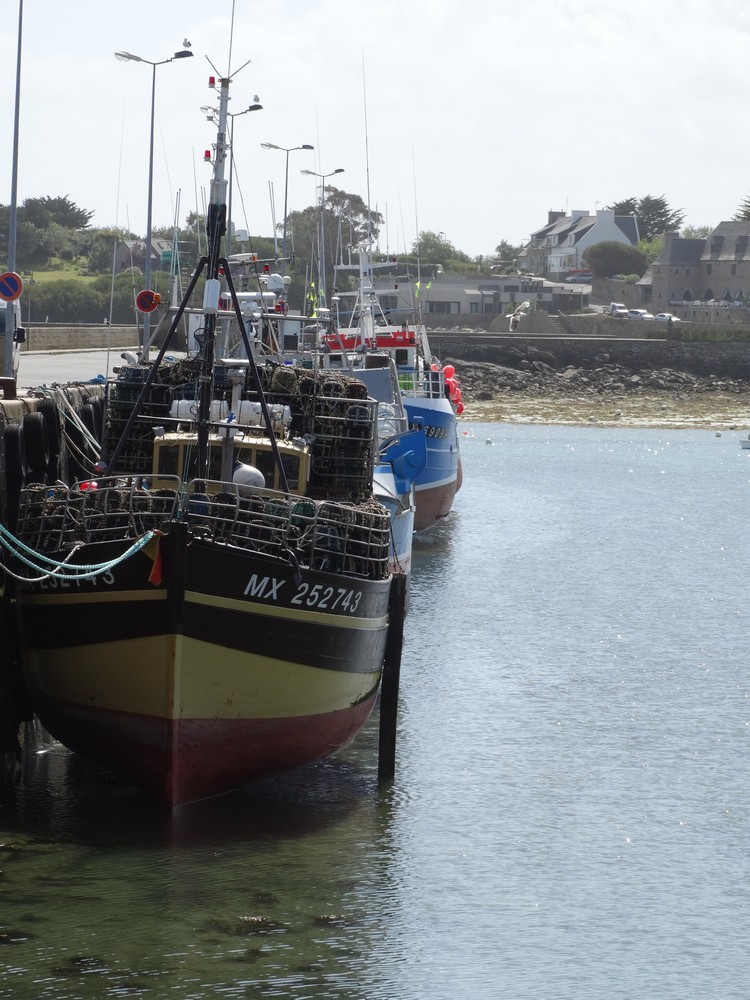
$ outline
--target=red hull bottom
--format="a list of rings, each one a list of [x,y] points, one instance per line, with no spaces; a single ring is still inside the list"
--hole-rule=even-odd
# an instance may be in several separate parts
[[[227,720],[185,719],[172,722],[141,716],[91,710],[85,707],[49,701],[38,706],[41,721],[54,737],[71,749],[79,750],[81,734],[85,734],[85,755],[130,777],[137,783],[158,796],[165,806],[172,808],[231,791],[255,780],[324,758],[345,746],[361,731],[371,714],[376,698],[376,693],[346,710],[311,717]]]
[[[419,491],[416,495],[414,525],[414,531],[421,532],[432,527],[450,514],[457,489],[455,480],[453,483]]]

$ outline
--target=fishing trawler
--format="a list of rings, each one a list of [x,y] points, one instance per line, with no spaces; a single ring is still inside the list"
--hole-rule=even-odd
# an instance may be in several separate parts
[[[201,260],[154,361],[138,358],[123,367],[108,389],[101,461],[96,477],[64,484],[33,483],[20,490],[15,536],[9,539],[24,676],[34,710],[50,733],[71,749],[93,757],[149,789],[171,808],[239,787],[248,781],[324,757],[352,740],[368,720],[378,692],[389,625],[391,527],[389,513],[373,496],[377,406],[363,381],[348,373],[319,372],[282,364],[256,365],[223,246],[226,223],[226,179],[229,77],[216,81],[219,109],[208,218],[208,255]],[[166,356],[172,337],[201,275],[205,276],[202,328],[196,355],[173,361]],[[214,348],[221,285],[226,284],[245,347],[244,358],[222,358]]]
[[[358,283],[347,327],[334,322],[322,335],[324,350],[330,356],[329,364],[335,364],[337,358],[364,358],[371,351],[387,353],[394,362],[410,428],[420,430],[425,437],[426,457],[424,466],[415,479],[415,531],[421,532],[435,526],[450,514],[455,496],[462,483],[462,471],[458,438],[458,416],[464,409],[453,365],[443,365],[432,354],[424,324],[420,321],[391,324],[383,313],[373,282],[373,253],[368,245],[358,249]]]

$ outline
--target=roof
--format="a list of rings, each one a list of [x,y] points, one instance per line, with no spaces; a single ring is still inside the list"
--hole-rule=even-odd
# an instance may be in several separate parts
[[[704,242],[702,259],[706,261],[726,260],[733,261],[750,259],[749,245],[750,241],[750,221],[721,222]]]
[[[706,242],[704,239],[686,239],[673,236],[671,240],[667,240],[664,248],[654,263],[669,266],[682,266],[699,265]]]
[[[639,243],[639,235],[637,223],[637,217],[630,215],[625,216],[615,216],[614,220],[615,224],[623,233],[632,245]]]

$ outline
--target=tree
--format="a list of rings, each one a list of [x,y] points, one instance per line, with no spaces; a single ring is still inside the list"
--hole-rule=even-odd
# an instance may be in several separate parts
[[[590,268],[593,275],[597,277],[610,277],[616,274],[637,274],[641,276],[645,271],[648,265],[646,254],[640,249],[629,244],[613,241],[605,241],[586,248],[583,255],[585,264]]]
[[[671,210],[664,196],[655,197],[648,195],[639,199],[629,198],[608,206],[617,216],[633,214],[637,217],[639,235],[642,240],[650,241],[655,237],[665,233],[678,231],[684,219],[684,212],[677,210]]]
[[[87,228],[94,213],[80,208],[66,196],[54,197],[31,198],[24,201],[19,213],[23,212],[26,219],[41,228],[45,228],[53,223],[65,229],[75,230]]]
[[[650,240],[641,240],[637,245],[637,249],[641,251],[645,256],[648,264],[656,260],[663,250],[664,244],[664,236],[658,236]]]
[[[709,225],[704,225],[702,226],[685,226],[680,235],[682,238],[689,239],[706,239],[711,233],[714,227]],[[743,220],[737,219],[735,216],[735,221],[741,221]],[[750,214],[746,217],[750,220]]]
[[[443,232],[422,231],[412,245],[411,253],[418,257],[423,264],[443,264],[459,261],[463,263],[471,263],[471,258],[456,248],[445,236]]]
[[[313,283],[317,294],[322,273],[326,276],[326,301],[333,285],[334,267],[335,262],[355,260],[350,253],[363,243],[371,232],[373,240],[377,240],[384,219],[380,213],[369,211],[361,196],[347,193],[332,186],[325,186],[324,201],[300,211],[290,213],[287,220],[287,252],[294,254],[294,262],[287,267],[287,272],[293,280],[289,300],[292,308],[304,308],[308,284]],[[321,234],[323,265],[321,269]]]
[[[738,208],[737,211],[733,217],[733,221],[750,221],[750,195],[747,195]]]
[[[490,262],[494,270],[501,273],[513,273],[516,268],[516,261],[524,245],[514,245],[505,240],[501,240],[495,249],[495,256]]]

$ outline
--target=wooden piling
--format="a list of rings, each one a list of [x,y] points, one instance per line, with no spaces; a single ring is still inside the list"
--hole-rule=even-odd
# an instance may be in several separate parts
[[[396,737],[401,658],[403,643],[404,622],[406,611],[407,577],[403,574],[393,576],[389,599],[389,626],[386,644],[381,688],[379,737],[378,782],[386,782],[392,780],[395,774]]]

